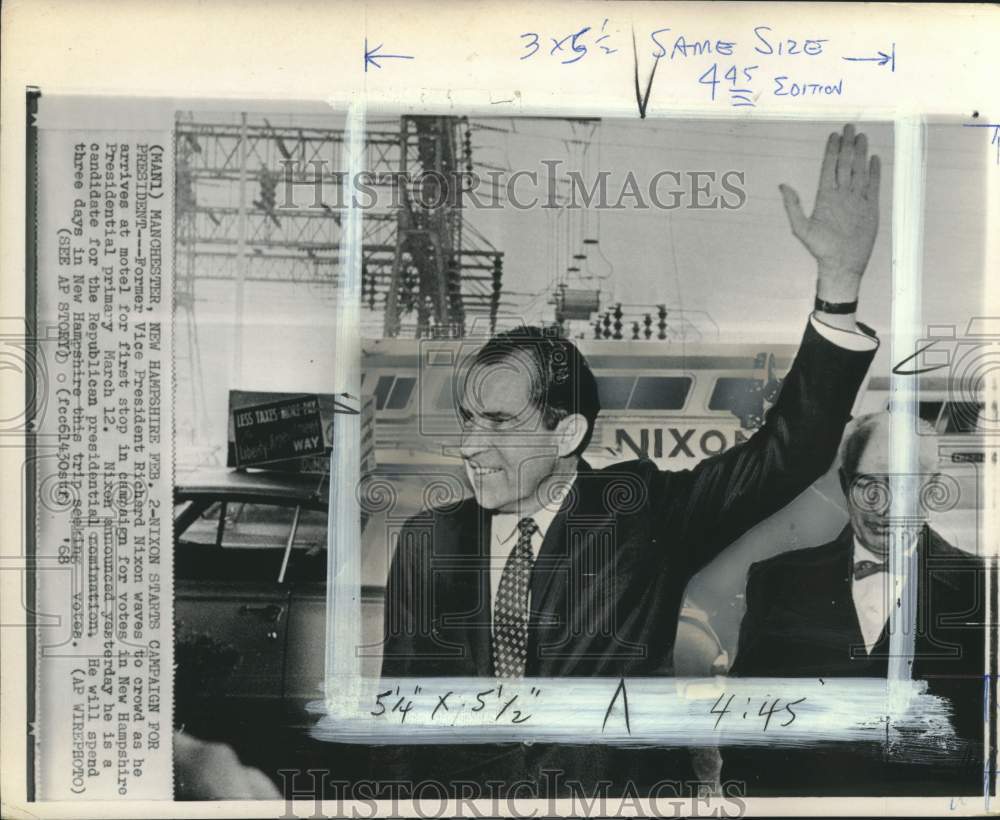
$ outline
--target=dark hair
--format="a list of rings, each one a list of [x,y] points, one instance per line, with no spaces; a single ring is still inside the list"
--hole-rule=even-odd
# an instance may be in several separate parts
[[[543,422],[547,429],[554,429],[561,420],[572,414],[581,414],[587,421],[586,433],[573,454],[578,455],[585,451],[591,440],[596,418],[601,409],[596,380],[585,357],[572,342],[560,335],[557,330],[531,326],[521,326],[495,335],[476,354],[469,370],[479,365],[496,363],[509,357],[527,354],[535,369],[531,382],[531,401],[541,410]]]

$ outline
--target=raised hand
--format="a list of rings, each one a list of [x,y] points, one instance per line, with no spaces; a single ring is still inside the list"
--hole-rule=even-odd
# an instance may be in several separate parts
[[[878,225],[878,202],[880,182],[880,161],[878,155],[867,156],[867,137],[860,133],[855,136],[854,126],[847,124],[842,134],[832,133],[828,140],[821,170],[819,186],[812,215],[806,218],[798,195],[790,186],[783,184],[779,186],[793,233],[817,260],[818,268],[817,297],[829,302],[852,302],[857,299],[860,283],[872,251]]]

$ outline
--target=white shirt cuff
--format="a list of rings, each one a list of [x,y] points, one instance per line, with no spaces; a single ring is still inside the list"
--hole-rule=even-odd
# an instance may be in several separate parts
[[[813,327],[819,334],[832,343],[842,348],[854,351],[869,351],[877,349],[879,345],[878,339],[868,335],[859,330],[850,331],[834,327],[823,322],[814,313],[810,315],[810,321]]]

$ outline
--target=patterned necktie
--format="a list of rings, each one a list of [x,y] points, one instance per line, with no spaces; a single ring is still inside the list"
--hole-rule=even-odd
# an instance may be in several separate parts
[[[499,678],[520,678],[524,675],[527,657],[528,597],[528,586],[533,560],[531,540],[538,527],[532,518],[528,517],[518,521],[519,538],[516,545],[507,558],[500,580],[493,615],[493,650],[495,675]]]
[[[861,560],[854,565],[853,575],[855,581],[859,581],[879,572],[883,572],[887,571],[888,565],[886,562],[880,563],[867,560]]]

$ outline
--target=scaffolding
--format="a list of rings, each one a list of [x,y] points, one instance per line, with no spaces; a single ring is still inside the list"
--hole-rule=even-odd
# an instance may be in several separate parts
[[[462,173],[473,171],[470,127],[465,118],[408,115],[387,123],[370,123],[365,135],[364,174],[348,188],[343,165],[344,128],[272,123],[265,117],[213,117],[187,112],[178,115],[175,130],[178,357],[178,401],[191,401],[191,420],[201,425],[205,404],[196,322],[197,282],[212,280],[232,281],[235,304],[234,379],[242,373],[242,313],[246,282],[268,282],[309,285],[335,300],[341,269],[342,222],[346,214],[345,197],[352,194],[362,205],[362,331],[368,336],[461,338],[471,317],[485,316],[494,328],[502,297],[503,254],[463,220]]]
[[[177,121],[178,253],[187,259],[179,278],[292,282],[337,285],[341,260],[339,255],[344,198],[341,147],[345,137],[343,129],[272,125],[268,122],[242,123],[199,123],[187,115]],[[476,232],[463,231],[461,172],[471,169],[471,143],[465,118],[404,116],[396,129],[377,128],[366,131],[364,183],[375,192],[363,216],[362,286],[369,323],[377,313],[385,336],[463,335],[467,314],[496,313],[493,272],[504,255]],[[273,192],[271,209],[262,198],[251,202],[245,190],[242,202],[236,190],[242,184],[245,189],[258,185]],[[445,186],[437,194],[426,191],[429,185]]]

